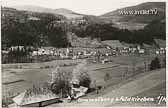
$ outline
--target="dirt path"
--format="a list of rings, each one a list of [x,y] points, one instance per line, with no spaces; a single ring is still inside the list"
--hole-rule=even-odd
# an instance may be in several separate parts
[[[158,70],[151,72],[148,74],[142,77],[136,79],[126,84],[121,86],[118,88],[112,90],[112,89],[110,90],[105,94],[101,96],[101,97],[105,99],[109,98],[111,98],[109,99],[123,96],[127,97],[125,96],[129,97],[134,96],[145,91],[155,87],[161,84],[166,80],[165,78],[166,74],[165,69],[161,69],[159,70]],[[66,103],[68,104],[64,103],[59,105],[58,103],[58,106],[113,106],[113,104],[116,104],[116,101],[112,102],[112,103],[109,101],[105,101],[101,102],[99,101],[95,102],[91,101],[87,102],[81,102],[77,101],[79,102]],[[83,99],[87,100],[89,99],[85,99],[83,96]],[[50,106],[54,106],[56,105],[52,105]],[[94,97],[93,99],[95,99]]]

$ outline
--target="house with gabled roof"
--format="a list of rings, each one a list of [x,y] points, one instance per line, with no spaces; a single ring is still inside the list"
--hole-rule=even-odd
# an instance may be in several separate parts
[[[154,39],[155,43],[157,46],[157,47],[162,48],[166,48],[166,41],[161,39]]]
[[[48,86],[50,85],[46,85],[42,87],[33,86],[33,87],[28,89],[21,93],[17,96],[13,98],[14,104],[9,105],[9,107],[40,107],[55,103],[59,102],[59,97],[51,91],[50,87]]]

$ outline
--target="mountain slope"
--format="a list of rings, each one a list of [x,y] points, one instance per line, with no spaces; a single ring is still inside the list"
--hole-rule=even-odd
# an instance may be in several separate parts
[[[165,18],[165,3],[163,2],[146,2],[148,3],[143,3],[139,5],[136,6],[128,7],[116,10],[105,14],[99,17],[104,18],[112,19],[115,23],[115,21],[120,22],[129,21],[127,22],[132,22],[147,23],[153,21],[151,20],[161,19]],[[156,9],[157,11],[157,15],[151,15],[153,14],[149,15],[125,15],[119,13],[122,11],[133,11],[137,10],[135,11],[146,10],[153,10]]]
[[[49,8],[46,8],[38,6],[26,5],[20,5],[19,6],[15,6],[11,7],[14,8],[18,10],[29,11],[35,12],[48,13],[52,13],[55,11]]]
[[[124,27],[129,28],[129,26],[140,26],[138,25],[143,26],[144,24],[144,26],[150,22],[152,22],[154,20],[161,20],[165,19],[165,2],[146,2],[148,3],[143,3],[138,5],[124,8],[115,10],[116,11],[109,12],[103,15],[99,16],[102,19],[107,22],[112,22],[116,24],[116,26],[121,27],[126,26]],[[149,14],[144,15],[146,14],[138,14],[140,15],[134,14],[130,14],[124,13],[126,14],[121,14],[121,12],[130,12],[130,11],[134,13],[136,11],[141,11],[145,10],[147,11],[149,10],[151,14],[152,9],[157,11],[157,14],[156,15],[152,14],[148,15]],[[142,28],[141,26],[140,28]]]
[[[60,9],[56,9],[55,8],[54,13],[62,15],[68,18],[69,19],[78,18],[82,18],[84,16],[81,14],[79,14],[67,9],[61,8]]]
[[[22,6],[16,6],[12,7],[18,10],[30,11],[34,12],[47,13],[57,14],[62,15],[69,19],[76,18],[80,18],[84,16],[80,14],[78,14],[70,10],[62,8],[58,9],[53,10],[55,9],[46,8],[38,6],[26,5]]]
[[[66,38],[66,35],[63,35],[63,33],[62,29],[57,29],[61,27],[58,25],[52,26],[52,28],[50,27],[50,23],[54,21],[59,21],[63,19],[64,20],[65,19],[64,16],[60,15],[56,15],[49,13],[44,13],[25,11],[20,11],[12,8],[2,7],[1,6],[1,10],[2,25],[1,23],[2,30],[1,28],[2,36],[2,46],[7,47],[20,45],[27,46],[25,45],[38,46],[45,46],[53,44],[57,46],[56,44],[65,43],[60,41],[65,40],[61,38]],[[55,42],[55,40],[59,40],[59,42]],[[59,36],[56,35],[59,34]]]

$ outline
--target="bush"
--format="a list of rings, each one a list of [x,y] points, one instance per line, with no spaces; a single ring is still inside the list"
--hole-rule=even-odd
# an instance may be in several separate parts
[[[13,103],[13,100],[12,99],[14,95],[13,92],[7,92],[7,94],[6,95],[2,97],[2,106],[5,107],[9,107],[7,106]]]
[[[153,70],[161,68],[161,66],[160,61],[158,57],[155,57],[155,59],[151,61],[150,68],[150,70]]]
[[[8,107],[8,105],[13,103],[13,101],[11,97],[3,97],[2,99],[2,103],[3,107]]]
[[[106,73],[104,77],[104,81],[106,81],[110,79],[110,77],[109,73]]]
[[[53,83],[52,82],[51,88],[52,92],[58,95],[59,94],[63,95],[61,96],[63,97],[67,97],[65,96],[70,95],[70,90],[71,90],[70,86],[69,81],[68,81],[65,79],[58,79],[58,80]]]
[[[61,97],[66,97],[67,95],[71,95],[70,92],[71,92],[71,88],[69,79],[71,79],[72,75],[71,74],[73,73],[66,72],[62,72],[58,71],[56,77],[55,76],[55,81],[51,84],[51,88],[52,92],[58,95],[59,94],[61,94]]]
[[[80,85],[85,87],[90,88],[91,79],[88,73],[86,72],[82,72],[81,74],[80,72],[79,79],[79,83]]]
[[[163,68],[167,67],[166,66],[166,58],[164,58],[163,61]]]

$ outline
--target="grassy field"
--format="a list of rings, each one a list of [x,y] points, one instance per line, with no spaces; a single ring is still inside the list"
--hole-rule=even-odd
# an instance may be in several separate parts
[[[28,88],[32,87],[33,84],[37,85],[40,83],[46,82],[46,81],[50,82],[51,80],[51,75],[52,71],[54,71],[57,65],[77,63],[82,62],[82,60],[57,60],[55,61],[39,63],[28,63],[8,64],[3,64],[2,67],[2,93],[4,97],[8,96],[9,95],[14,96],[21,92],[22,92]],[[90,76],[92,80],[92,84],[91,86],[95,84],[94,82],[96,82],[96,84],[104,87],[111,86],[115,85],[121,82],[125,77],[128,78],[132,76],[134,74],[132,68],[135,66],[135,70],[139,67],[145,68],[144,67],[144,61],[151,61],[155,56],[140,55],[120,55],[122,56],[114,57],[108,57],[108,59],[110,59],[114,62],[104,64],[98,63],[94,64],[89,62],[86,66],[86,67]],[[74,65],[70,66],[61,67],[59,68],[63,71],[69,72],[72,72],[73,70],[76,65]],[[110,77],[109,81],[104,81],[104,76],[108,73]],[[128,71],[127,76],[123,77],[123,76],[126,71]],[[49,66],[49,68],[41,68],[41,67]],[[21,66],[23,68],[17,68]],[[135,64],[137,64],[136,65],[132,65]]]

